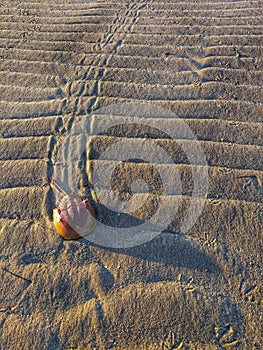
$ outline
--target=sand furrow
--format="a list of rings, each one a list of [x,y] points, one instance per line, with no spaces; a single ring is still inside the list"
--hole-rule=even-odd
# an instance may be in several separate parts
[[[210,27],[198,25],[192,26],[185,28],[185,26],[177,25],[172,25],[167,28],[167,26],[163,25],[158,26],[154,25],[148,25],[138,25],[134,28],[133,33],[140,34],[142,33],[147,34],[161,34],[165,31],[167,35],[190,35],[203,34],[208,36],[211,35],[215,36],[224,35],[245,35],[249,34],[254,35],[262,35],[262,26],[258,25],[258,26],[253,25],[247,26],[210,26]]]
[[[240,80],[242,79],[242,86],[261,87],[261,71],[247,71],[245,68],[241,69],[208,67],[202,69],[201,77],[198,76],[196,72],[189,70],[174,72],[172,85],[173,87],[193,84],[196,86],[201,83],[216,82],[219,84],[230,84],[239,85]],[[114,82],[125,82],[145,85],[146,84],[155,85],[160,79],[163,83],[158,86],[171,84],[170,70],[164,71],[160,70],[129,68],[112,68],[104,71],[103,81]],[[56,85],[59,78],[49,75],[44,75],[38,72],[24,74],[20,66],[13,66],[11,71],[1,71],[1,81],[4,86],[17,86],[17,78],[21,76],[20,87],[24,86],[25,88],[29,84],[38,88],[46,88],[46,85],[53,89]],[[86,78],[86,82],[90,81],[94,81],[97,69],[95,65],[89,67],[91,68],[89,76]],[[82,80],[78,79],[75,79],[75,83],[84,84]],[[19,67],[22,72],[19,72]]]
[[[237,54],[234,56],[210,56],[202,58],[198,58],[189,54],[188,57],[174,57],[176,55],[166,50],[163,54],[159,54],[159,57],[150,57],[145,54],[145,56],[120,54],[110,58],[107,67],[112,68],[123,68],[132,69],[136,65],[138,69],[148,69],[157,71],[167,69],[175,69],[179,72],[190,71],[201,73],[202,70],[208,68],[247,70],[251,69],[252,73],[262,70],[262,63],[258,57],[242,57],[242,54]],[[21,67],[28,67],[31,65],[37,65],[41,72],[46,68],[49,75],[53,75],[66,68],[71,70],[76,67],[80,69],[88,67],[94,68],[97,57],[95,53],[77,54],[69,54],[61,52],[51,52],[51,57],[47,56],[48,51],[41,51],[39,56],[37,49],[32,56],[37,58],[42,55],[43,60],[27,60],[26,57],[30,56],[30,52],[18,50],[18,57],[13,58],[14,64],[11,68],[9,64],[10,56],[11,55],[5,54],[6,59],[2,64],[3,70],[9,70],[13,69],[19,71],[19,62],[21,62]],[[72,56],[77,60],[76,64],[69,64],[68,62]],[[60,62],[51,60],[52,56],[55,58],[62,58],[61,64]],[[21,55],[22,59],[19,59],[19,55]]]
[[[102,8],[97,8],[92,9],[86,8],[80,9],[76,11],[74,8],[70,9],[64,9],[60,7],[56,8],[51,8],[53,7],[49,5],[41,10],[35,8],[34,4],[30,10],[30,7],[26,8],[17,9],[16,7],[3,9],[1,13],[4,15],[11,13],[15,14],[19,14],[27,16],[33,15],[37,16],[39,14],[41,17],[41,12],[45,15],[51,14],[51,12],[53,16],[63,16],[61,15],[70,16],[81,16],[79,15],[86,16],[84,15],[91,16],[100,16],[107,15],[105,16],[113,15],[116,13],[116,9],[112,8],[108,8],[105,6]]]
[[[35,221],[41,219],[43,210],[43,200],[48,192],[49,186],[45,188],[46,187],[40,186],[42,187],[26,187],[7,189],[0,189],[0,205],[1,209],[0,216],[2,218],[16,218],[17,214],[22,219],[30,219]]]
[[[190,2],[178,1],[176,4],[176,8],[183,9],[194,9],[198,8],[202,9],[206,9],[210,7],[219,9],[223,9],[244,8],[250,7],[255,6],[260,6],[260,1],[250,1],[246,0],[242,1],[224,1],[216,0],[218,1],[213,1],[212,6],[210,1],[202,1],[198,1]],[[51,10],[58,8],[72,11],[73,9],[77,10],[73,3],[69,3],[61,2],[57,1],[56,4],[50,4],[46,2],[34,1],[23,1],[23,4],[27,9],[39,7],[47,7]],[[113,8],[117,5],[123,5],[123,1],[108,2],[102,1],[95,1],[87,3],[83,1],[79,1],[77,12],[78,13],[85,9],[89,10],[88,13],[90,13],[91,9],[106,8]],[[170,1],[164,2],[161,1],[150,6],[155,8],[153,9],[171,9],[171,7],[175,7],[175,3]],[[13,1],[14,4],[19,4],[19,1]],[[4,10],[8,8],[4,8],[5,4],[3,4]]]
[[[55,60],[63,62],[65,58],[70,59],[74,61],[79,57],[81,57],[81,53],[91,53],[93,52],[92,48],[95,43],[79,42],[75,43],[66,41],[52,42],[54,43],[48,42],[36,41],[20,42],[18,43],[15,39],[13,42],[9,39],[6,40],[4,39],[1,44],[1,51],[0,55],[5,58],[16,57],[16,56],[22,60],[26,58],[25,57],[29,59],[32,54],[33,58],[37,58],[40,62],[43,56],[49,57],[49,60]],[[7,51],[6,46],[14,45],[11,50]],[[76,50],[76,46],[78,46],[78,51]]]
[[[125,48],[124,46],[123,49],[137,50],[142,54],[139,56],[143,56],[147,51],[149,57],[153,56],[166,58],[164,57],[174,56],[181,58],[191,54],[191,55],[195,55],[200,56],[200,58],[216,56],[235,56],[237,52],[241,53],[241,49],[239,49],[234,45],[223,45],[222,42],[220,46],[218,45],[203,47],[196,45],[191,46],[189,45],[176,45],[176,47],[173,45],[165,45],[165,51],[163,45],[153,44],[149,47],[145,48],[142,44],[130,43],[132,44],[125,44]],[[250,56],[252,49],[255,56],[260,56],[261,52],[261,48],[257,46],[250,45],[242,47],[242,52],[241,56],[246,57]],[[144,49],[144,54],[140,50]]]
[[[22,87],[35,86],[39,88],[44,88],[48,87],[53,88],[57,87],[57,77],[54,75],[48,75],[38,74],[37,72],[27,73],[15,71],[1,71],[1,83],[4,85],[17,86],[19,80],[19,86]]]
[[[49,147],[53,140],[52,136],[43,136],[39,137],[30,137],[2,139],[0,141],[0,160],[23,159],[48,159]]]
[[[242,170],[218,167],[209,167],[209,190],[206,197],[210,199],[256,202],[262,202],[262,183],[263,171]],[[175,188],[175,183],[163,183],[163,189],[155,190],[155,195],[159,196],[179,196],[177,195],[191,196],[193,188],[192,171],[191,166],[183,164],[160,164],[156,167],[157,164],[137,163],[123,163],[123,167],[119,169],[119,175],[120,181],[118,185],[121,189],[122,181],[133,183],[133,178],[132,173],[138,172],[144,174],[144,181],[151,183],[151,186],[158,188],[158,182],[152,181],[151,174],[151,169],[153,166],[161,173],[172,178],[176,170],[182,179],[181,188]],[[48,161],[23,159],[21,160],[0,161],[1,169],[0,173],[1,177],[1,181],[0,186],[2,189],[38,186],[47,186],[49,180],[48,171]],[[106,173],[97,171],[96,186],[96,190],[108,190],[107,181],[108,181]],[[113,161],[100,160],[96,161],[91,161],[91,168],[104,169],[114,166]],[[132,193],[137,194],[143,194],[146,199],[149,195],[148,191],[144,192],[146,189],[133,188]],[[122,191],[122,196],[124,199],[125,193],[131,195],[131,190]]]
[[[110,191],[113,196],[124,199],[131,198],[133,194],[142,194],[146,197],[151,196],[175,196],[181,195],[191,196],[193,190],[194,184],[192,176],[192,169],[190,165],[182,164],[155,164],[132,162],[122,162],[122,164],[115,161],[103,160],[92,160],[90,166],[91,170],[96,172],[96,179],[94,183],[96,190],[103,190],[109,192],[108,173],[107,169],[113,169],[118,166],[118,185]],[[255,202],[261,202],[263,198],[263,190],[262,185],[263,175],[263,171],[232,169],[234,168],[226,168],[210,166],[208,171],[209,175],[209,184],[207,198],[212,199],[218,199]],[[142,174],[144,184],[137,187],[133,186],[134,174]],[[165,174],[165,179],[174,179],[176,171],[180,177],[180,183],[176,183],[172,180],[168,181],[164,180],[163,174]],[[158,176],[153,177],[153,168],[160,174],[162,180],[161,184]]]
[[[138,23],[141,25],[146,24],[156,24],[157,26],[166,24],[167,26],[175,24],[188,25],[192,25],[211,26],[215,25],[216,26],[222,25],[226,26],[239,25],[250,25],[252,26],[257,25],[261,25],[263,19],[259,16],[251,16],[232,17],[226,18],[219,16],[214,17],[210,16],[209,17],[201,16],[193,16],[178,18],[163,16],[157,16],[151,15],[153,16],[142,16]]]
[[[228,121],[213,119],[189,118],[191,119],[183,118],[178,118],[178,122],[182,121],[188,124],[198,140],[228,143],[247,144],[252,144],[262,146],[263,144],[262,137],[263,127],[262,123],[245,122],[241,123],[235,123],[232,121]],[[119,131],[114,129],[110,132],[107,128],[108,120],[105,120],[105,116],[101,115],[97,115],[98,118],[102,118],[102,122],[98,121],[98,126],[101,130],[100,135],[116,136],[124,136],[129,138],[138,137],[143,137],[144,134],[148,135],[147,128],[147,120],[144,125],[142,120],[138,120],[138,125],[142,126],[137,130],[133,128],[118,132]],[[157,139],[170,139],[169,135],[162,133],[158,126],[165,126],[166,130],[175,130],[177,123],[175,118],[155,118],[151,120],[151,127],[154,128],[147,137]],[[137,123],[136,119],[130,119],[124,116],[119,115],[109,119],[118,125],[120,125],[127,123]],[[184,135],[178,134],[178,139],[185,139]],[[136,131],[139,135],[135,134]]]
[[[28,160],[10,160],[0,161],[0,188],[2,189],[9,188],[41,186],[47,185],[49,180],[47,175],[48,171],[48,162],[45,160],[26,159]]]
[[[62,121],[61,117],[55,116],[47,117],[42,117],[29,119],[20,120],[19,123],[15,120],[10,120],[6,119],[0,121],[1,136],[4,138],[23,137],[28,136],[32,137],[41,136],[47,136],[56,134],[59,130],[60,126],[62,125]]]
[[[194,84],[197,85],[203,82],[211,82],[213,81],[222,82],[226,84],[232,84],[239,85],[239,83],[242,79],[242,85],[261,86],[261,71],[248,71],[244,69],[237,69],[208,67],[203,69],[201,78],[198,77],[197,73],[189,70],[190,71],[173,72],[173,86]],[[171,84],[171,80],[170,71],[155,70],[131,68],[113,68],[106,70],[102,81],[121,82],[126,82],[138,84],[155,84],[161,80],[163,85],[167,84]]]
[[[32,88],[27,87],[27,88],[23,87],[7,85],[1,85],[0,83],[0,90],[1,100],[2,102],[6,101],[11,102],[36,102],[48,100],[54,100],[60,97],[61,98],[62,97],[62,93],[60,92],[58,88],[44,88],[30,87]]]
[[[256,7],[249,7],[243,8],[237,9],[239,8],[223,9],[225,10],[219,9],[210,8],[212,9],[189,10],[185,10],[169,9],[165,10],[161,9],[151,10],[145,9],[147,10],[142,11],[142,16],[149,15],[153,13],[157,16],[167,16],[175,18],[196,16],[201,15],[205,17],[210,16],[215,17],[213,16],[219,15],[223,18],[230,18],[244,16],[261,16],[261,6]]]
[[[261,53],[261,48],[257,46],[250,45],[242,47],[242,50],[233,45],[217,45],[210,47],[202,48],[198,45],[179,45],[175,47],[174,45],[166,45],[164,49],[163,45],[153,44],[149,47],[145,48],[143,44],[130,43],[132,44],[127,44],[121,48],[119,53],[123,55],[132,55],[144,57],[145,56],[149,58],[160,57],[164,59],[167,58],[175,58],[173,57],[181,58],[186,57],[192,55],[198,55],[202,58],[212,57],[216,57],[220,58],[222,56],[236,57],[239,52],[239,58],[249,58],[253,49],[253,57],[259,57]]]
[[[211,100],[209,99],[228,100],[237,100],[261,102],[262,100],[262,92],[260,87],[246,86],[238,86],[231,84],[227,84],[215,82],[211,82],[194,85],[180,86],[148,85],[130,83],[108,82],[101,81],[99,85],[99,90],[100,96],[118,97],[125,98],[146,99],[144,100],[152,99],[156,100],[160,99],[167,100],[195,100],[204,99]]]
[[[213,233],[215,231],[219,224],[223,233],[229,230],[230,225],[232,229],[229,234],[233,237],[239,232],[240,222],[242,221],[243,232],[253,234],[254,230],[258,230],[262,221],[253,226],[253,222],[259,215],[261,208],[261,203],[247,201],[227,199],[208,199],[205,204],[202,216],[200,216],[196,224],[189,232],[189,236],[199,237],[202,232],[211,232],[209,226]],[[160,200],[165,210],[162,214],[162,218],[164,222],[167,222],[167,230],[171,233],[178,233],[182,224],[183,219],[187,212],[191,198],[190,196],[173,195],[175,196],[155,196],[155,206],[151,208],[156,211]],[[134,201],[137,205],[138,210],[129,211],[124,201],[121,207],[124,212],[130,213],[139,220],[143,220],[145,213],[143,210],[147,207],[147,196],[142,194],[134,194],[133,197]],[[115,197],[108,192],[110,191],[98,190],[98,197],[103,199],[102,203],[111,202],[115,204]],[[119,216],[118,220],[125,228],[125,222],[121,216]],[[228,219],[222,222],[221,218],[222,212]],[[153,230],[161,230],[157,223]],[[141,205],[143,209],[138,209]],[[175,219],[171,222],[171,217]],[[198,199],[196,199],[196,204],[198,203]],[[134,210],[136,207],[134,204]],[[241,219],[241,213],[243,214]]]
[[[84,15],[86,14],[81,15],[77,14],[74,16],[69,15],[65,16],[62,11],[55,17],[50,17],[48,10],[39,9],[33,15],[37,15],[38,23],[42,24],[57,24],[61,23],[70,24],[74,24],[74,22],[84,22],[88,24],[102,24],[108,21],[112,18],[112,15]],[[8,10],[3,10],[0,14],[0,19],[4,21],[4,22],[19,21],[19,12],[15,9],[10,9]]]
[[[245,101],[237,101],[229,100],[223,101],[213,100],[198,100],[192,101],[188,100],[182,101],[154,100],[154,104],[161,107],[169,110],[178,116],[184,118],[194,118],[199,119],[199,118],[227,120],[232,121],[237,124],[243,121],[262,122],[262,115],[263,107],[262,103],[257,103]],[[118,103],[124,103],[127,99],[120,98],[98,97],[98,108]],[[127,101],[138,102],[146,102],[148,101],[137,99],[130,99]]]
[[[60,115],[63,105],[63,101],[42,101],[40,102],[23,102],[15,104],[8,102],[0,102],[0,119],[21,119],[31,117],[35,117],[35,118],[39,117],[56,115]]]
[[[261,44],[262,40],[262,35],[248,35],[250,34],[242,35],[234,35],[236,36],[229,35],[221,36],[215,35],[207,37],[201,34],[199,35],[188,35],[190,36],[179,35],[175,36],[170,34],[163,36],[156,34],[149,34],[149,35],[130,33],[132,34],[127,35],[126,43],[130,43],[150,45],[155,44],[162,45],[174,45],[176,42],[176,45],[189,45],[189,46],[198,44],[201,46],[213,46],[217,44],[224,45],[236,45],[243,46],[252,45],[256,46]]]
[[[190,69],[193,71],[200,72],[202,69],[210,67],[224,68],[237,69],[244,69],[244,65],[247,70],[262,70],[262,63],[259,59],[255,58],[244,58],[240,60],[236,57],[210,57],[202,59],[202,58],[197,59],[185,58],[177,58],[172,56],[166,60],[162,58],[158,57],[154,58],[143,56],[136,56],[116,55],[110,59],[107,66],[110,68],[130,68],[135,66],[139,69],[144,69],[161,70],[168,69],[172,70],[176,72],[181,71],[189,71]]]
[[[0,266],[0,316],[0,334],[2,347],[6,349],[120,349],[132,350],[230,348],[259,349],[261,344],[260,320],[262,253],[262,204],[263,160],[262,88],[262,5],[260,1],[198,0],[183,1],[131,0],[106,1],[60,0],[54,2],[37,0],[3,0],[0,5],[1,36],[0,41],[1,74],[0,79]],[[92,244],[83,239],[66,243],[56,234],[52,224],[52,210],[58,203],[59,195],[49,186],[59,166],[63,168],[57,179],[66,186],[79,186],[79,194],[91,199],[97,213],[98,235],[106,231],[126,233],[129,240],[134,227],[152,219],[155,234],[162,233],[153,240],[140,246],[120,250]],[[88,147],[72,138],[73,152],[61,145],[82,117],[85,122],[86,134],[94,137]],[[139,104],[138,114],[145,110],[145,102],[153,105],[148,123],[135,127],[131,122],[134,103]],[[208,166],[208,188],[199,188],[195,177],[198,173],[205,182],[206,174],[203,159],[193,152],[202,147]],[[202,212],[187,232],[181,230],[185,220],[190,220],[204,204]],[[105,111],[89,116],[102,107],[133,101],[133,105],[112,106],[116,113]],[[178,126],[179,120],[187,125],[198,140],[190,140],[192,136]],[[102,117],[100,136],[96,134],[96,116]],[[77,163],[77,177],[70,175],[72,162]],[[105,151],[122,144],[113,155]],[[201,197],[195,196],[195,190],[206,191]],[[145,233],[145,227],[138,226],[138,235]],[[124,158],[131,144],[132,156]],[[168,112],[159,114],[157,107],[163,107]]]
[[[23,72],[23,69],[27,71],[27,72],[34,71],[38,74],[46,75],[45,74],[53,76],[62,77],[59,79],[63,82],[66,78],[72,74],[76,74],[77,73],[81,75],[86,71],[86,67],[79,64],[69,64],[65,62],[58,62],[32,61],[13,59],[13,64],[10,66],[11,60],[5,60],[2,64],[3,70],[7,71],[16,72]],[[89,60],[90,62],[96,57],[95,55],[85,56],[85,62],[88,67]]]
[[[45,198],[49,189],[49,186],[42,186],[38,187],[24,187],[6,188],[0,190],[1,197],[0,198],[1,207],[0,218],[14,218],[18,215],[24,220],[32,219],[35,220],[41,219],[43,208],[43,198]],[[227,199],[219,198],[211,198],[206,203],[202,217],[198,220],[203,221],[212,222],[216,225],[215,219],[220,211],[224,210],[232,213],[236,208],[247,210],[244,208],[249,208],[249,214],[252,210],[255,214],[260,210],[261,203],[256,201]],[[173,195],[171,196],[162,196],[162,200],[166,202],[169,209],[172,210],[179,205],[180,216],[178,215],[181,219],[185,216],[191,197],[187,195]],[[103,198],[105,202],[111,201],[114,206],[114,197],[108,190],[98,189],[98,198]],[[133,195],[137,203],[144,203],[149,195],[141,193]],[[177,232],[179,225],[178,220],[169,226],[170,232]],[[244,220],[247,220],[247,228],[250,225],[254,218],[249,217],[245,217]],[[168,212],[163,214],[169,217],[170,213]],[[123,206],[124,212],[126,207],[124,201]],[[158,202],[158,195],[156,199],[156,205]],[[198,234],[198,227],[195,233]],[[138,218],[140,218],[140,214],[138,213]]]
[[[56,25],[49,23],[51,24],[41,24],[41,31],[48,32],[57,31],[62,32],[81,31],[87,33],[94,33],[95,29],[98,25],[96,24],[75,23],[71,23],[67,24],[67,23],[60,22],[60,23]],[[24,23],[18,23],[1,21],[1,26],[5,31],[10,30],[14,31],[13,30],[14,26],[15,23],[16,27],[15,31],[19,33],[20,31],[24,31],[25,27]],[[100,26],[99,24],[98,32],[104,33],[107,29],[107,24],[101,24]]]
[[[238,102],[234,103],[220,104],[216,101],[210,101],[207,103],[204,101],[185,101],[181,102],[177,101],[159,101],[155,101],[156,106],[158,105],[163,106],[179,113],[178,116],[188,122],[198,123],[198,121],[209,123],[211,121],[216,123],[222,121],[228,122],[228,128],[231,125],[236,128],[240,125],[246,127],[248,124],[251,128],[255,128],[253,124],[261,128],[262,122],[260,113],[262,109],[261,105],[253,109],[253,113],[258,113],[258,118],[250,120],[248,118],[248,112],[254,106],[253,102],[246,102],[242,103]],[[5,129],[5,122],[17,124],[17,119],[21,119],[21,122],[25,121],[31,123],[31,122],[42,123],[43,117],[35,115],[31,116],[17,117],[1,119],[1,124],[5,131],[1,136],[5,137],[5,132],[8,138],[9,133],[7,129]],[[222,115],[222,111],[227,110],[229,113],[228,107],[233,114],[238,113],[241,107],[244,114],[239,114],[240,119],[231,120],[228,114]],[[52,118],[57,119],[59,125],[61,120],[61,116],[45,115],[44,119]],[[35,136],[26,134],[31,132],[31,130],[22,131],[20,130],[21,136]],[[193,108],[194,110],[192,114],[187,113],[187,108]],[[12,136],[12,131],[16,129],[10,123],[11,130],[11,138]],[[197,114],[197,110],[203,108],[203,113]],[[112,98],[112,104],[117,103],[117,100]],[[105,101],[103,105],[107,105]],[[20,135],[18,131],[17,137]],[[47,127],[44,124],[43,128]],[[137,99],[135,102],[139,102]],[[204,109],[205,106],[208,109]],[[120,101],[123,102],[122,98]]]
[[[230,168],[244,169],[259,170],[259,171],[263,170],[263,165],[258,162],[263,157],[263,146],[238,144],[226,142],[204,141],[200,140],[199,142],[203,149],[207,162],[209,166],[220,166]],[[153,139],[152,142],[157,145],[163,148],[170,157],[173,162],[177,164],[188,164],[189,161],[186,155],[178,143],[180,140],[180,144],[184,145],[189,148],[194,147],[197,141],[184,139],[179,137],[174,140],[164,139]],[[115,142],[125,140],[127,139],[115,136],[98,136],[92,140],[90,155],[91,159],[96,159],[100,157],[110,145],[114,145]],[[140,137],[135,139],[142,154],[147,154],[148,140],[149,139]]]
[[[226,1],[217,1],[219,0],[211,2],[212,1],[199,1],[189,2],[187,3],[183,1],[179,1],[175,3],[170,1],[165,2],[163,1],[157,2],[153,5],[155,9],[165,9],[169,10],[173,7],[178,8],[183,10],[188,9],[194,10],[198,8],[199,9],[210,9],[208,8],[222,10],[240,8],[245,8],[252,7],[252,6],[259,7],[260,5],[260,1]]]
[[[88,43],[89,41],[93,43],[97,39],[97,34],[93,33],[86,33],[85,28],[82,28],[84,30],[80,30],[81,28],[77,28],[76,31],[70,30],[72,28],[69,28],[69,31],[57,31],[56,28],[47,28],[46,32],[42,27],[40,31],[34,31],[31,37],[30,36],[30,41],[37,41],[40,46],[43,40],[43,46],[46,42],[46,46],[49,42],[52,45],[53,42],[61,41],[66,43],[67,42],[84,42]],[[18,41],[18,38],[21,39],[21,36],[24,31],[18,31],[12,28],[7,30],[2,30],[0,34],[1,35],[0,40],[2,42],[7,39],[13,39]],[[26,42],[24,38],[24,43]]]
[[[226,34],[229,35],[259,35],[263,33],[260,30],[260,24],[256,25],[234,25],[236,24],[225,26],[216,26],[212,24],[210,26],[194,24],[195,25],[188,24],[174,23],[169,26],[169,30],[167,30],[167,36],[176,33],[180,34],[195,35],[200,34],[218,36]],[[73,37],[78,33],[87,33],[92,34],[92,30],[98,25],[95,23],[91,23],[84,21],[76,21],[67,23],[63,23],[63,21],[59,21],[58,23],[47,23],[41,24],[41,32],[37,33],[40,35],[46,32],[52,32],[57,35],[67,34],[71,30]],[[139,34],[145,33],[146,35],[153,34],[163,34],[162,29],[166,28],[163,24],[157,27],[152,24],[147,25],[145,24],[141,24],[132,31],[132,33]],[[113,17],[109,17],[105,23],[101,24],[96,32],[103,34],[108,28]],[[13,28],[8,23],[10,22],[4,22],[5,27],[13,32]]]

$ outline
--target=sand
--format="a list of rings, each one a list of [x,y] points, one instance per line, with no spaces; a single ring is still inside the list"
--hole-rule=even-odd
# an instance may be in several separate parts
[[[117,1],[16,1],[7,0],[0,3],[1,30],[0,45],[1,72],[0,77],[0,200],[0,350],[35,349],[59,350],[118,349],[123,350],[192,349],[260,349],[262,345],[262,233],[263,209],[262,202],[263,160],[262,89],[262,6],[259,1]],[[104,113],[105,125],[118,122],[123,125],[97,136],[89,149],[82,153],[76,185],[81,196],[90,198],[97,211],[98,219],[116,231],[123,226],[128,235],[132,227],[148,220],[158,210],[160,195],[167,205],[160,214],[167,225],[163,232],[153,235],[153,239],[135,247],[112,247],[100,245],[83,238],[73,241],[64,241],[56,232],[52,223],[52,211],[58,201],[57,195],[49,186],[54,175],[60,147],[79,121],[85,117],[90,122],[90,113],[117,103],[114,113]],[[187,214],[194,188],[191,164],[182,149],[188,138],[184,135],[181,147],[170,137],[177,115],[194,133],[203,151],[208,167],[208,188],[202,211],[191,228],[183,233],[179,230]],[[99,158],[107,149],[118,141],[125,141],[123,151],[128,150],[127,139],[132,139],[139,155],[120,165],[111,184],[122,202],[124,211],[132,197],[135,204],[144,203],[149,188],[151,192],[150,201],[130,214],[121,215],[98,204],[98,195],[112,203],[116,198],[107,188],[108,176],[101,172],[97,194],[92,186],[94,171],[98,163],[105,169],[113,163],[111,157]],[[125,128],[129,114],[122,115],[121,103],[150,104],[156,110],[162,107],[168,113],[154,120],[153,128]],[[177,172],[180,191],[161,183],[155,164],[137,161],[141,154],[147,153],[149,139],[153,139],[153,147],[162,147],[172,160],[160,162],[157,170],[167,172],[171,178]],[[139,181],[131,191],[133,178],[148,181],[148,189]],[[177,211],[172,220],[170,216],[177,205]],[[65,151],[63,160],[70,161]]]

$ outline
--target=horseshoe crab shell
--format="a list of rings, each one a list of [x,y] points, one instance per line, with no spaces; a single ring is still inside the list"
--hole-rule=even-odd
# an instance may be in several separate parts
[[[58,208],[53,209],[53,219],[54,225],[58,233],[67,240],[74,239],[78,238],[87,234],[91,232],[94,228],[96,224],[95,213],[91,205],[87,199],[82,201],[80,197],[75,193],[65,194],[62,199]],[[55,184],[57,188],[61,191],[60,187],[56,184]]]

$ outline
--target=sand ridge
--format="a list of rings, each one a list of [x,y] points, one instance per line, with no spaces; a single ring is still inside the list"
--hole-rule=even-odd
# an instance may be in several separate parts
[[[262,6],[259,1],[120,1],[116,2],[98,1],[15,1],[2,1],[0,5],[0,67],[0,187],[1,210],[0,224],[0,349],[79,349],[118,349],[123,350],[160,349],[260,349],[262,341],[262,190],[263,172],[262,113]],[[172,129],[174,121],[166,117],[155,121],[155,130],[144,130],[147,140],[150,133],[154,144],[161,145],[174,160],[174,164],[160,164],[161,168],[173,173],[176,166],[182,179],[182,194],[178,194],[168,188],[166,198],[169,204],[179,203],[177,216],[164,233],[142,246],[124,249],[99,247],[83,239],[66,243],[57,235],[50,220],[55,201],[50,184],[59,147],[79,118],[102,107],[125,102],[150,102],[176,114],[191,128],[200,142],[209,166],[209,190],[203,211],[196,223],[184,237],[177,234],[189,206],[193,185],[189,163],[177,143],[156,129],[163,124]],[[98,163],[106,167],[113,159],[100,160],[99,155],[110,145],[128,138],[137,140],[139,149],[144,140],[141,134],[135,136],[133,128],[98,135],[87,155],[86,163],[80,170],[80,194],[90,194],[88,172]],[[123,190],[133,174],[142,174],[147,180],[151,173],[150,164],[131,161],[120,167],[119,188]],[[112,225],[117,225],[119,218],[103,210],[100,215]],[[139,188],[134,196],[140,202],[146,193]],[[126,115],[111,115],[112,119],[126,122]],[[100,191],[107,197],[102,176]],[[146,214],[137,212],[139,220]]]

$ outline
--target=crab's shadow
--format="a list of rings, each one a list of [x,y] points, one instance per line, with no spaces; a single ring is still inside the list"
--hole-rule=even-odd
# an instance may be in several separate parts
[[[221,268],[212,255],[205,252],[198,242],[180,235],[164,232],[149,242],[143,244],[135,247],[122,249],[112,249],[112,250],[138,258],[171,266],[208,272],[217,274],[221,272]]]

